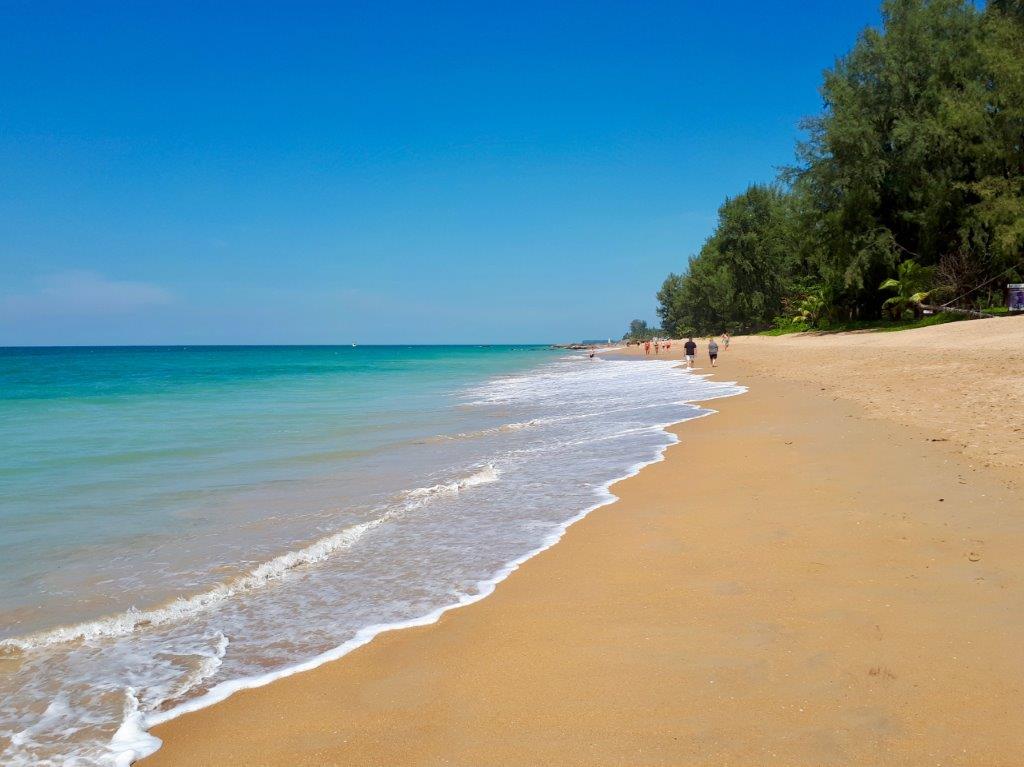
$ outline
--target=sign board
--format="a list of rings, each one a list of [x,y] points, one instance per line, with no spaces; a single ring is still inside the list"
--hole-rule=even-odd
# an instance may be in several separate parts
[[[1007,306],[1010,312],[1024,312],[1024,283],[1007,284]]]

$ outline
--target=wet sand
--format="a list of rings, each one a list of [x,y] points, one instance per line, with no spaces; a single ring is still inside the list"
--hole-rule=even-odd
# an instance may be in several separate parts
[[[174,765],[1021,765],[1024,761],[1024,500],[1019,421],[994,415],[1021,398],[1023,319],[973,322],[884,335],[736,339],[715,374],[750,386],[748,394],[710,403],[720,413],[675,428],[680,440],[660,462],[612,488],[621,499],[574,525],[560,544],[532,559],[482,602],[448,613],[434,626],[384,634],[340,661],[261,687],[155,729],[166,745],[144,765]],[[974,343],[985,365],[956,352]]]

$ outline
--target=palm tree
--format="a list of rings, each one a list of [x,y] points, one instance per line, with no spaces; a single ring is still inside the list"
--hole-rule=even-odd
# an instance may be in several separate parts
[[[839,296],[839,291],[833,283],[827,282],[813,287],[805,294],[796,307],[798,314],[792,319],[796,322],[804,322],[813,327],[819,326],[823,321],[834,318]]]
[[[820,293],[816,291],[810,293],[801,300],[797,307],[798,314],[793,319],[797,322],[805,322],[814,327],[819,321],[823,315],[825,310],[825,303]]]
[[[898,277],[887,279],[881,283],[879,290],[895,290],[896,294],[885,300],[882,307],[892,309],[894,319],[899,319],[908,308],[913,309],[915,318],[920,318],[922,311],[921,305],[933,290],[934,268],[921,266],[911,258],[900,264],[898,268]]]

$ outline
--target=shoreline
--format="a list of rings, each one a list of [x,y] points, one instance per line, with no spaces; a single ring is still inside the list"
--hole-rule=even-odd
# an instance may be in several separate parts
[[[718,411],[705,407],[705,403],[746,394],[746,388],[734,382],[718,382],[724,385],[737,387],[738,391],[692,401],[686,400],[679,403],[702,408],[706,412],[678,421],[654,424],[649,428],[662,430],[672,438],[652,459],[638,462],[621,475],[608,480],[598,487],[599,500],[566,520],[536,548],[508,562],[491,577],[477,582],[474,594],[461,596],[458,601],[441,606],[422,616],[398,622],[366,626],[348,641],[315,656],[263,675],[229,680],[220,683],[203,695],[156,714],[145,715],[132,709],[115,735],[111,747],[117,766],[124,767],[146,760],[147,765],[163,746],[162,740],[151,733],[153,729],[165,726],[183,716],[200,712],[223,703],[238,693],[261,689],[278,681],[318,669],[325,665],[341,660],[384,634],[435,625],[451,612],[474,604],[492,595],[497,587],[524,564],[558,544],[572,527],[597,510],[617,502],[620,498],[611,490],[614,486],[637,475],[647,467],[665,460],[665,452],[680,441],[673,430],[685,423],[714,415]],[[617,355],[624,347],[615,346],[597,350],[614,358],[624,359],[628,355]]]
[[[474,594],[463,597],[457,602],[439,607],[423,616],[395,623],[369,625],[361,630],[351,639],[338,646],[306,660],[264,675],[224,681],[199,698],[192,699],[159,714],[144,716],[134,710],[119,729],[111,745],[117,756],[115,763],[120,767],[135,764],[156,754],[162,746],[162,741],[150,732],[185,715],[199,712],[227,701],[236,693],[263,688],[277,681],[315,670],[327,664],[337,662],[384,634],[435,625],[448,613],[474,604],[492,595],[497,588],[524,564],[558,544],[573,526],[601,508],[616,503],[620,498],[610,490],[616,485],[637,475],[647,467],[665,460],[665,452],[678,443],[678,436],[671,430],[685,423],[715,415],[718,411],[707,412],[682,421],[653,425],[676,437],[650,461],[636,463],[626,474],[610,480],[600,487],[603,500],[586,508],[566,521],[538,547],[510,561],[491,578],[480,581]],[[698,401],[702,403],[743,395],[745,391]]]
[[[968,467],[954,445],[928,442],[928,455],[918,455],[925,433],[868,415],[855,405],[823,395],[811,383],[781,383],[764,375],[735,375],[739,344],[722,356],[722,372],[752,386],[749,393],[720,402],[718,417],[670,427],[678,439],[641,472],[613,484],[619,500],[598,506],[555,546],[535,554],[531,567],[512,571],[492,596],[468,610],[450,611],[430,626],[386,633],[336,663],[253,690],[154,728],[166,745],[143,764],[433,764],[625,763],[902,764],[941,756],[943,764],[1013,764],[1024,754],[1024,744],[1007,717],[1021,703],[1019,663],[1019,619],[1003,611],[978,613],[972,572],[983,570],[982,583],[999,579],[999,591],[985,596],[997,606],[1019,595],[1020,563],[1012,544],[1024,540],[1019,519],[999,520],[973,507],[983,499],[1009,510],[1021,499],[1012,487],[993,488],[987,467]],[[945,605],[877,582],[909,546],[888,534],[841,556],[843,589],[819,587],[843,538],[875,527],[907,532],[916,526],[963,525],[950,511],[971,514],[969,529],[1004,524],[999,541],[967,543],[979,551],[959,552],[953,563],[896,569],[915,582],[941,575]],[[980,624],[968,633],[976,679],[949,661],[947,636],[963,638],[955,616],[966,611]],[[791,581],[786,548],[799,547],[811,530],[828,544]],[[864,502],[872,488],[858,482],[868,471],[905,484],[881,482],[876,499],[901,511],[870,514]],[[781,577],[790,588],[766,592],[748,577],[759,556],[766,581]],[[935,561],[936,540],[915,542],[915,563]],[[777,705],[799,699],[825,719],[810,727],[803,711]],[[763,536],[739,559],[731,549],[754,528]],[[744,507],[752,501],[779,516],[778,529]],[[869,655],[872,663],[838,688],[853,660]],[[841,628],[831,644],[811,633],[831,634],[820,621],[824,613]],[[799,611],[801,589],[819,599],[824,608]],[[923,517],[916,505],[945,484],[941,506],[932,498]],[[810,666],[787,667],[786,658],[803,650]],[[927,665],[943,667],[943,684],[926,678]],[[869,603],[851,613],[851,587]],[[918,620],[893,619],[894,603]],[[681,487],[678,472],[686,463],[695,468]],[[695,496],[699,496],[679,518],[679,500]],[[808,493],[826,508],[803,507]],[[786,450],[807,439],[814,448]],[[819,468],[801,487],[808,465]],[[830,504],[820,478],[829,477]],[[594,571],[612,581],[593,583]],[[979,686],[995,704],[978,699]],[[829,517],[822,531],[817,512]],[[722,576],[707,584],[709,570]],[[993,574],[991,559],[1004,560]],[[792,430],[800,439],[779,439]]]

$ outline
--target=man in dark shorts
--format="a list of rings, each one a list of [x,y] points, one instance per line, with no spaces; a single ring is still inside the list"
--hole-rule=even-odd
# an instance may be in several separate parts
[[[694,359],[696,351],[696,346],[697,346],[692,337],[690,337],[684,345],[685,358],[686,360],[688,369],[693,367]]]
[[[708,350],[712,368],[717,366],[717,360],[719,349],[717,342],[713,338],[709,338]]]

